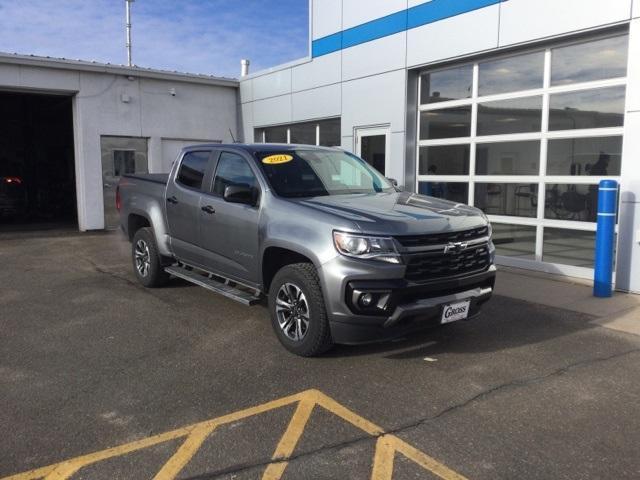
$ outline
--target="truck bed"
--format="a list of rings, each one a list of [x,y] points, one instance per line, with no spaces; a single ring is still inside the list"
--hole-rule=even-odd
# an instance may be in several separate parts
[[[126,174],[122,177],[133,179],[147,181],[164,185],[168,183],[169,174]]]

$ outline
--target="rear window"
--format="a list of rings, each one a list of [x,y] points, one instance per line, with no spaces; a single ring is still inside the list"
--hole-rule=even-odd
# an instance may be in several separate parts
[[[195,152],[189,152],[184,155],[176,180],[180,184],[186,187],[194,189],[201,190],[204,177],[210,156],[210,152],[206,151],[199,151]]]

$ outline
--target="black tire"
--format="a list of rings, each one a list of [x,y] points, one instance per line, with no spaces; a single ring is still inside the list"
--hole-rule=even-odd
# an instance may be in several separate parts
[[[291,352],[300,356],[307,357],[320,355],[330,349],[333,345],[324,301],[319,280],[315,267],[309,263],[299,263],[285,266],[278,271],[272,280],[269,291],[269,308],[273,329],[282,345]],[[281,322],[287,325],[287,318],[291,319],[291,315],[287,317],[286,312],[295,311],[277,303],[278,299],[283,300],[296,297],[296,293],[286,296],[291,286],[297,288],[303,295],[297,295],[298,303],[295,318],[299,318],[299,321],[293,320],[293,325],[289,329],[281,327]],[[304,332],[300,339],[295,340],[290,337],[297,330]],[[306,329],[301,326],[307,321]]]
[[[134,273],[138,281],[144,286],[148,288],[155,288],[163,286],[168,282],[170,275],[164,270],[155,240],[155,237],[152,228],[146,227],[138,230],[135,234],[132,241],[132,260]],[[145,264],[144,268],[141,267],[141,263]]]

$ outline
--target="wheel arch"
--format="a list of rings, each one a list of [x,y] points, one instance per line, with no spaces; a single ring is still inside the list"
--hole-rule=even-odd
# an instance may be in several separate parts
[[[301,249],[294,249],[289,246],[276,245],[272,245],[265,248],[262,255],[261,269],[263,289],[268,292],[272,281],[276,273],[285,266],[298,263],[309,263],[313,265],[317,268],[316,262],[313,261],[313,256]]]

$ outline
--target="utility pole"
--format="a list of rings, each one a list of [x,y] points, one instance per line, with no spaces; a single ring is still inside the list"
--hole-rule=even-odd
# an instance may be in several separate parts
[[[132,55],[131,26],[131,4],[136,0],[125,0],[126,8],[126,42],[127,56],[128,66],[131,67],[133,66]]]

